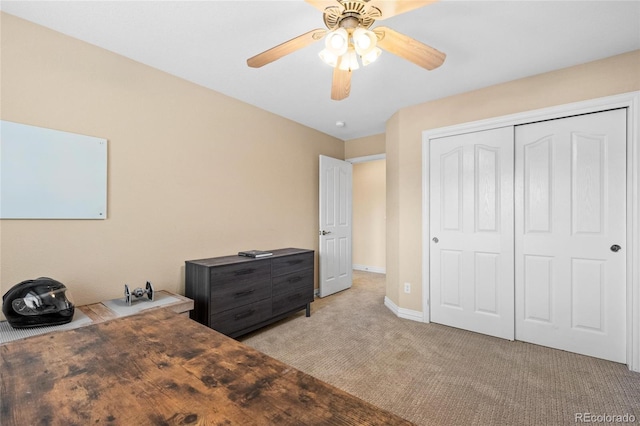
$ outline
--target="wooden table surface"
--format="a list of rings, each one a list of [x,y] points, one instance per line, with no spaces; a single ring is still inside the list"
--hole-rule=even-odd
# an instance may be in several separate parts
[[[221,424],[240,425],[407,425],[411,423],[336,388],[168,309],[155,309],[135,315],[75,329],[38,336],[9,343],[0,347],[0,424],[4,426],[15,425],[209,425]]]

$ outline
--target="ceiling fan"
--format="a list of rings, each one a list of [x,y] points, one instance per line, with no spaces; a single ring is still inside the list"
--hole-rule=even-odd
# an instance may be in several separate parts
[[[324,13],[323,18],[327,29],[314,29],[248,59],[247,63],[250,67],[259,68],[293,52],[325,38],[325,49],[318,53],[322,60],[334,68],[331,96],[335,100],[341,100],[349,97],[352,71],[359,68],[359,61],[365,66],[376,60],[382,49],[408,60],[428,70],[432,70],[443,64],[446,55],[436,49],[386,27],[380,26],[369,30],[375,21],[384,19],[422,7],[438,0],[304,0]]]

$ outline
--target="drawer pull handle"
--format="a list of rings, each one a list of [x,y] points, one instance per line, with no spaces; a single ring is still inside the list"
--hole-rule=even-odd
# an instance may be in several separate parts
[[[237,276],[242,275],[247,275],[252,273],[256,270],[253,268],[244,268],[246,269],[239,270],[235,272],[236,277]]]
[[[238,320],[250,317],[251,316],[256,312],[254,309],[252,309],[243,313],[237,314],[235,315],[235,319]]]
[[[288,264],[291,265],[295,265],[303,262],[303,259],[299,259],[295,260],[292,260],[288,261]]]
[[[236,292],[235,295],[236,298],[241,297],[247,296],[251,294],[256,290],[252,289],[250,290],[240,292]]]
[[[302,280],[302,278],[301,276],[297,276],[288,279],[288,282],[292,284],[298,282]]]

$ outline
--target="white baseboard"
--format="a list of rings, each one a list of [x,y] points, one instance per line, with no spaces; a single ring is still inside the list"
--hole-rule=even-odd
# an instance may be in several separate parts
[[[398,307],[392,300],[385,296],[384,302],[385,306],[391,310],[394,314],[400,318],[406,319],[419,322],[423,322],[423,312]]]
[[[375,273],[386,274],[386,268],[370,266],[356,264],[352,264],[352,269],[362,271],[371,272]]]

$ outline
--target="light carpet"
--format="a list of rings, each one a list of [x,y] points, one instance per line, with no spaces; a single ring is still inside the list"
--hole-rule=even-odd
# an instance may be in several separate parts
[[[608,424],[633,417],[640,423],[640,373],[630,372],[625,365],[517,341],[510,341],[436,324],[426,324],[398,318],[383,303],[385,292],[385,275],[354,270],[353,288],[334,295],[314,301],[310,318],[306,318],[303,312],[240,339],[244,343],[352,394],[420,425],[550,425],[579,424],[587,418],[591,424]]]

